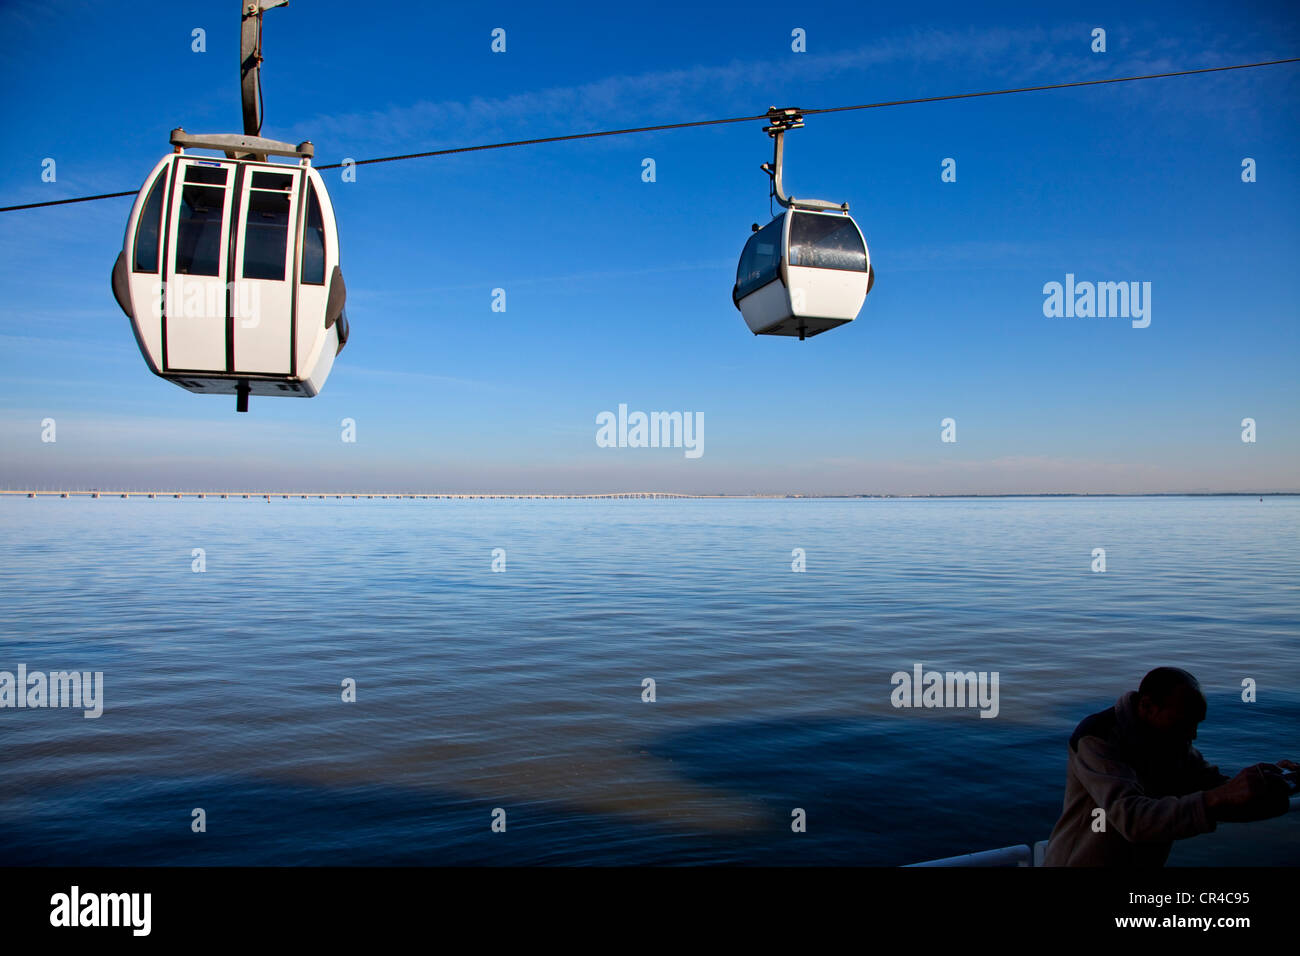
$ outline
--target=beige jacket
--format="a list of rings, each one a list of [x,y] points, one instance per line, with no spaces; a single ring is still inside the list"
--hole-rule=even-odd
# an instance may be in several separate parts
[[[1125,693],[1112,708],[1090,716],[1080,723],[1069,741],[1067,778],[1063,812],[1052,832],[1044,861],[1047,866],[1106,866],[1121,867],[1164,866],[1173,841],[1213,831],[1217,825],[1207,812],[1204,791],[1228,780],[1191,745],[1175,753],[1157,745],[1136,715],[1137,692]],[[1097,813],[1098,808],[1104,810],[1104,829]]]

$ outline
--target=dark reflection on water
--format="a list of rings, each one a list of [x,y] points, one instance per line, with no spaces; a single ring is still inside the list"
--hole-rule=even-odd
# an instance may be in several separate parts
[[[106,710],[98,721],[67,710],[0,710],[0,862],[27,864],[200,863],[243,864],[631,863],[896,864],[1045,838],[1061,806],[1065,740],[1078,719],[1109,704],[1154,664],[1177,663],[1199,674],[1212,700],[1198,746],[1226,769],[1300,752],[1300,608],[1297,499],[1076,499],[1070,500],[567,502],[5,500],[0,508],[0,669],[104,671]],[[890,675],[919,661],[928,668],[1000,672],[1000,715],[890,707]],[[1294,863],[1300,814],[1260,826],[1234,827],[1177,846],[1173,862]],[[1107,548],[1107,574],[1090,572],[1092,548]],[[192,808],[207,811],[208,833],[190,832]],[[1258,682],[1259,702],[1240,702],[1244,677]],[[506,809],[507,833],[489,831],[493,808]],[[807,550],[807,573],[790,572],[794,547]],[[357,703],[340,701],[342,679],[357,680]],[[491,550],[507,550],[507,572],[491,573]],[[793,808],[807,811],[807,833],[790,832]],[[191,572],[192,548],[204,548],[207,572]],[[657,702],[641,701],[644,677],[656,679]]]

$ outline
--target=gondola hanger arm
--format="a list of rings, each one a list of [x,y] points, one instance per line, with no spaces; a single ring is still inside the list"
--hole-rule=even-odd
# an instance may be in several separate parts
[[[796,108],[784,108],[770,107],[768,111],[769,125],[763,128],[774,140],[774,158],[772,163],[760,166],[772,180],[772,194],[783,208],[798,208],[829,211],[833,210],[848,213],[849,203],[837,203],[815,199],[798,199],[784,193],[782,178],[783,174],[784,134],[790,130],[804,127],[803,112]]]
[[[241,95],[244,133],[251,136],[260,136],[263,121],[260,79],[260,67],[263,60],[261,48],[262,15],[267,10],[288,4],[289,0],[241,0],[241,44],[240,51]]]

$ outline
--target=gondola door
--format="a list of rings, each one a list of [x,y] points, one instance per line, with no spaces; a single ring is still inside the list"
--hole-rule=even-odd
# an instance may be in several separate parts
[[[234,246],[231,329],[234,372],[288,376],[295,373],[292,351],[297,283],[295,250],[297,237],[302,173],[294,167],[246,165],[242,172],[238,212],[240,225]]]
[[[225,371],[227,367],[227,337],[226,333],[228,256],[233,189],[236,167],[202,159],[177,158],[173,166],[174,181],[167,236],[170,249],[166,257],[166,280],[163,299],[163,346],[164,371]]]

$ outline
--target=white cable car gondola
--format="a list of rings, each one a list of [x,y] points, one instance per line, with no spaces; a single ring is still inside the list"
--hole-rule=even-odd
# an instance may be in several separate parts
[[[260,61],[262,12],[288,0],[251,0],[242,8],[241,79],[245,134],[189,135],[181,129],[172,130],[173,153],[160,160],[138,194],[112,275],[113,294],[131,321],[140,350],[154,373],[196,393],[237,395],[237,411],[247,411],[249,394],[310,397],[319,393],[349,334],[336,221],[323,179],[311,165],[314,150],[310,141],[295,146],[261,137]],[[214,157],[185,153],[186,148],[215,150],[225,155]],[[297,164],[269,162],[269,156],[294,157]]]
[[[855,221],[848,214],[848,205],[786,196],[782,188],[783,132],[804,126],[798,110],[770,108],[771,125],[764,128],[774,140],[774,162],[762,166],[772,179],[772,194],[786,210],[760,229],[757,224],[741,255],[732,298],[753,334],[796,336],[801,340],[856,319],[875,279],[866,242]]]
[[[349,334],[335,218],[323,180],[310,165],[311,143],[296,147],[256,137],[229,135],[201,137],[174,130],[171,140],[178,150],[159,161],[136,200],[113,273],[113,292],[131,321],[141,351],[153,372],[195,393],[237,395],[239,411],[246,410],[249,394],[311,397],[318,394]],[[185,146],[301,158],[299,165],[186,154]]]

